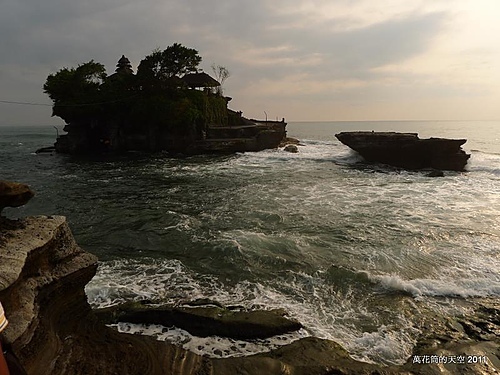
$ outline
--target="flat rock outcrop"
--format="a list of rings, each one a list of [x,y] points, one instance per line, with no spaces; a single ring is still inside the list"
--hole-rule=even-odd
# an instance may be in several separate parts
[[[284,311],[278,310],[233,311],[221,306],[200,306],[192,307],[186,306],[172,307],[168,306],[154,307],[136,303],[130,303],[95,311],[98,316],[107,324],[122,322],[163,325],[168,327],[173,326],[183,329],[195,336],[201,337],[218,336],[244,340],[262,339],[299,330],[303,327],[299,322],[285,317]]]
[[[430,168],[438,170],[444,170],[463,171],[470,156],[463,151],[460,147],[467,141],[464,139],[452,139],[438,138],[420,139],[417,133],[377,132],[364,132],[343,132],[336,134],[337,139],[341,142],[359,153],[365,159],[370,162],[377,162],[390,165],[401,168],[413,170]]]

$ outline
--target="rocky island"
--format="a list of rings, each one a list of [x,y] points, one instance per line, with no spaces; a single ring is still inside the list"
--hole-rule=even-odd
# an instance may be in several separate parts
[[[197,335],[215,335],[248,339],[259,338],[299,329],[303,325],[287,317],[285,311],[231,311],[221,306],[204,307],[199,305],[151,308],[144,304],[133,303],[102,310],[92,310],[86,298],[84,287],[96,273],[98,259],[77,246],[64,216],[38,216],[15,220],[0,217],[0,298],[10,322],[1,339],[8,343],[28,374],[45,375],[71,374],[100,375],[124,374],[231,375],[237,374],[262,375],[285,374],[304,375],[359,374],[495,374],[500,368],[500,345],[498,332],[500,313],[498,301],[485,299],[473,318],[461,317],[452,318],[436,314],[422,315],[421,334],[417,339],[413,352],[405,364],[385,366],[357,361],[349,356],[348,352],[335,342],[312,337],[307,337],[269,352],[245,357],[213,358],[198,355],[180,347],[148,336],[120,333],[106,325],[122,321],[142,323],[175,324]],[[34,195],[27,186],[1,181],[9,197],[5,199],[4,207],[16,207]],[[459,363],[456,359],[465,353],[485,361]],[[455,358],[455,360],[436,362],[433,358]]]
[[[416,133],[380,132],[371,132],[361,131],[359,132],[343,132],[336,134],[337,139],[341,142],[359,153],[365,159],[370,162],[377,162],[390,165],[401,168],[414,170],[419,169],[428,169],[462,171],[464,170],[470,155],[465,153],[460,147],[467,141],[464,139],[450,139],[438,138],[420,139]]]
[[[122,56],[117,63],[115,73],[108,76],[103,65],[92,60],[75,68],[63,68],[56,73],[49,75],[44,86],[44,91],[53,101],[53,115],[62,118],[66,123],[64,130],[67,134],[59,136],[55,144],[55,150],[60,153],[76,154],[133,151],[165,151],[174,154],[228,153],[246,151],[257,151],[277,147],[286,135],[286,122],[248,119],[242,116],[242,112],[229,109],[228,104],[231,98],[223,95],[222,83],[230,75],[226,67],[212,66],[217,80],[198,68],[202,59],[195,50],[176,43],[163,50],[155,50],[141,61],[135,74],[128,57]]]

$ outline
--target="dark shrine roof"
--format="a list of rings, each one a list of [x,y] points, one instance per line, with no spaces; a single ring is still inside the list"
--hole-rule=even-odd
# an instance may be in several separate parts
[[[122,55],[122,56],[118,61],[118,65],[129,65],[131,64],[129,59],[124,56],[126,55]]]
[[[116,73],[125,74],[133,74],[133,71],[132,66],[129,59],[124,56],[126,55],[122,55],[122,57],[118,60],[115,71]]]
[[[199,73],[190,73],[183,76],[182,79],[189,87],[217,87],[221,85],[220,83],[205,72],[201,72]]]

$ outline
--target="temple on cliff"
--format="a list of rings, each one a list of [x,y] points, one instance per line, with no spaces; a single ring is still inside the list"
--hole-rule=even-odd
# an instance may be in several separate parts
[[[179,77],[173,76],[160,80],[134,73],[131,61],[123,54],[116,64],[115,73],[104,78],[92,98],[79,98],[75,104],[54,102],[54,114],[66,121],[64,129],[67,133],[58,137],[55,146],[56,152],[73,154],[132,151],[167,151],[174,154],[229,153],[235,152],[256,151],[277,147],[286,136],[286,121],[265,121],[251,120],[242,116],[242,112],[229,109],[228,104],[231,98],[222,95],[221,84],[215,79],[205,72],[190,72]]]

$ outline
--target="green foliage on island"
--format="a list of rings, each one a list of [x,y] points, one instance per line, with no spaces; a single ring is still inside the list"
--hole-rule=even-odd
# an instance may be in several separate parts
[[[143,59],[138,66],[137,77],[144,83],[156,84],[169,81],[172,77],[178,77],[187,73],[196,72],[198,67],[202,60],[195,49],[185,47],[178,43],[173,44],[162,51],[157,49]]]
[[[97,126],[105,126],[111,122],[123,124],[124,127],[142,129],[146,126],[167,129],[175,133],[192,132],[194,127],[201,128],[208,124],[228,125],[227,103],[220,89],[208,87],[201,90],[188,87],[182,78],[186,74],[197,72],[202,59],[195,49],[187,48],[177,42],[163,50],[155,50],[141,61],[135,75],[124,56],[119,62],[115,73],[108,76],[103,65],[92,60],[81,64],[76,68],[62,68],[57,73],[49,75],[43,87],[44,91],[53,100],[53,115],[60,117],[68,123],[91,123]]]
[[[104,83],[107,77],[104,65],[91,61],[81,64],[76,68],[64,68],[55,74],[49,75],[44,86],[44,90],[54,102],[53,111],[53,115],[58,116],[64,119],[78,116],[95,114],[98,107],[92,103],[98,103],[101,99],[102,95],[100,88]]]

